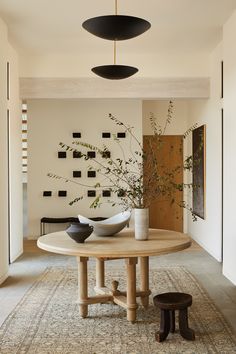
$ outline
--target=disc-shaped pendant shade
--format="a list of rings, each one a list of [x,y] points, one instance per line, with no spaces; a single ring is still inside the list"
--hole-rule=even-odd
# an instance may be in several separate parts
[[[98,66],[91,69],[95,74],[103,78],[112,80],[116,80],[125,79],[133,75],[138,72],[138,69],[135,67],[128,66],[122,65],[105,65],[101,66]]]
[[[143,19],[137,17],[121,15],[108,15],[106,16],[102,16],[91,18],[82,23],[83,28],[94,35],[104,39],[111,40],[115,40],[117,41],[130,39],[140,35],[146,31],[151,27],[151,24],[147,21]]]

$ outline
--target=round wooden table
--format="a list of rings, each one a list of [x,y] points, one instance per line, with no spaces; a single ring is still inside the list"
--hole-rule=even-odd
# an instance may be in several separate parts
[[[47,251],[67,255],[76,256],[78,263],[79,280],[78,287],[79,295],[80,313],[82,317],[86,317],[88,313],[88,305],[98,303],[102,303],[111,301],[127,309],[127,319],[135,323],[137,306],[136,297],[140,297],[143,306],[148,307],[150,291],[149,286],[149,256],[155,256],[180,251],[187,248],[191,245],[191,238],[182,233],[167,230],[149,229],[149,239],[145,241],[137,241],[134,237],[134,230],[126,228],[115,236],[107,237],[99,237],[93,234],[83,243],[76,243],[63,231],[45,235],[39,238],[37,242],[38,247]],[[111,290],[105,286],[105,267],[104,262],[107,260],[122,259],[126,259],[127,277],[127,287],[126,291],[122,291],[118,290],[118,282],[113,280]],[[88,296],[88,284],[87,263],[90,256],[96,258],[96,296]],[[136,289],[136,266],[139,257],[140,263],[140,290]]]

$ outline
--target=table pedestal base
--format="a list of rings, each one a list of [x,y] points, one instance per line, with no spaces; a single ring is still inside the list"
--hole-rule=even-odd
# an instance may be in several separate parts
[[[149,257],[140,257],[140,267],[141,279],[140,283],[141,287],[140,290],[136,289],[136,271],[137,257],[124,258],[126,262],[127,282],[127,291],[122,291],[118,290],[119,283],[116,281],[112,281],[111,288],[105,287],[105,260],[112,260],[115,258],[98,258],[96,261],[96,284],[95,288],[96,294],[95,296],[88,296],[88,282],[87,267],[88,257],[77,257],[79,278],[78,284],[79,288],[79,297],[78,302],[80,306],[80,314],[84,319],[88,313],[88,305],[98,303],[112,302],[126,309],[127,311],[127,320],[134,324],[136,317],[136,312],[138,305],[135,298],[140,296],[142,305],[147,309],[149,302],[149,296],[151,292],[149,289]]]

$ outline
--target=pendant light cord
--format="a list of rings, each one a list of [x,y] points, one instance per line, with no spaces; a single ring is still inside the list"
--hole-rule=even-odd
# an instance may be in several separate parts
[[[114,40],[114,65],[116,65],[116,40]],[[118,13],[118,3],[117,5],[118,1],[119,0],[115,0],[115,15],[119,14]]]

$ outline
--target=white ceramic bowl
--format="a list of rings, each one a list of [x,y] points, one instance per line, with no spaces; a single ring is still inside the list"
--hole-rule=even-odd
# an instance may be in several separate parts
[[[116,234],[122,230],[128,223],[132,214],[128,211],[126,211],[115,215],[107,219],[100,221],[94,221],[81,215],[78,215],[79,221],[83,223],[87,223],[93,226],[94,228],[93,232],[98,236],[112,236]]]

